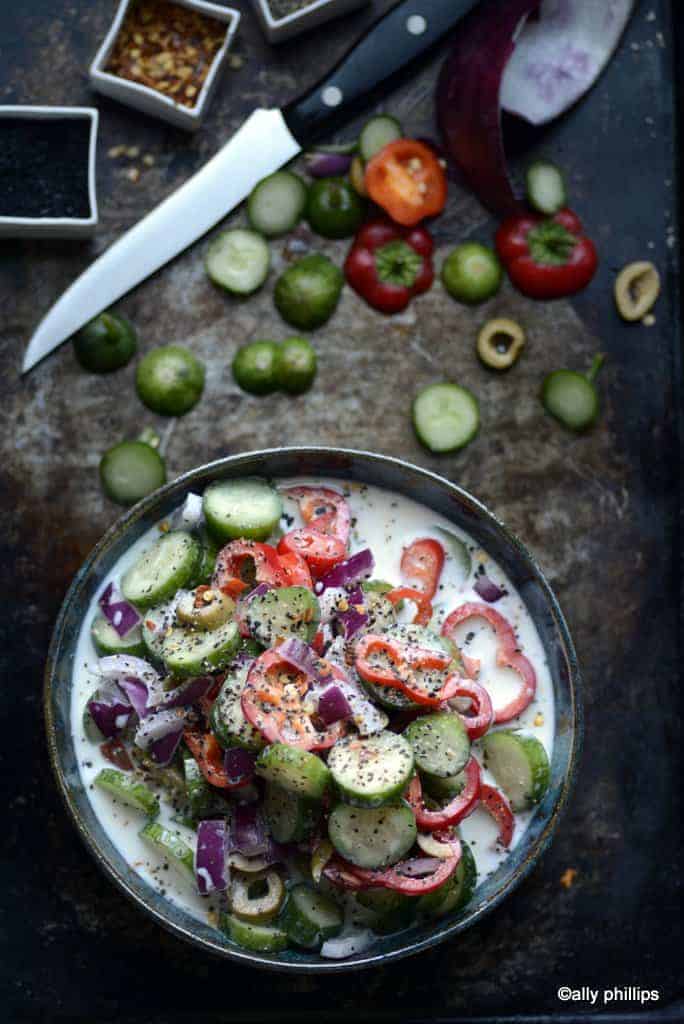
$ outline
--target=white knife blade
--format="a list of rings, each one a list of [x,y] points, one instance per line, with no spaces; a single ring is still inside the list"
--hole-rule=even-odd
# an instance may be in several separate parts
[[[106,250],[64,293],[40,323],[32,336],[23,360],[22,374],[28,371],[81,327],[199,238],[245,199],[257,182],[294,158],[302,149],[290,131],[280,110],[257,109],[224,147],[197,173]]]

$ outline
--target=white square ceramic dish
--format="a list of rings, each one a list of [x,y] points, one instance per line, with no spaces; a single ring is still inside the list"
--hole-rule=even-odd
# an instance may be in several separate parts
[[[74,119],[88,120],[89,124],[87,183],[89,215],[83,218],[61,217],[28,217],[0,215],[0,237],[27,238],[90,238],[95,232],[98,222],[95,173],[98,112],[95,108],[10,105],[0,105],[0,123],[9,118],[40,121]]]
[[[331,19],[349,12],[366,4],[369,0],[313,0],[301,9],[283,17],[275,18],[267,0],[252,0],[254,8],[269,41],[274,43],[283,41],[301,32],[322,24]]]
[[[155,89],[119,76],[105,70],[117,36],[133,0],[121,0],[116,14],[108,33],[90,66],[89,77],[92,87],[98,92],[183,128],[193,131],[198,129],[207,112],[208,107],[240,20],[240,12],[231,8],[217,5],[206,0],[170,0],[174,4],[213,18],[226,24],[225,40],[215,56],[196,103],[193,107],[187,107],[176,102]]]

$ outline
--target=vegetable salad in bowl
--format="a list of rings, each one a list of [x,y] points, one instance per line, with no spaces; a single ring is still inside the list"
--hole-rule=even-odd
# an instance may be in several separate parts
[[[269,481],[249,477],[214,481],[137,540],[113,566],[82,624],[74,665],[71,726],[80,775],[98,821],[131,868],[168,900],[226,934],[235,945],[262,954],[300,948],[326,959],[343,959],[370,948],[382,937],[423,922],[456,919],[523,836],[548,787],[554,739],[554,694],[544,647],[524,602],[498,564],[463,531],[412,499],[366,484],[309,478]]]

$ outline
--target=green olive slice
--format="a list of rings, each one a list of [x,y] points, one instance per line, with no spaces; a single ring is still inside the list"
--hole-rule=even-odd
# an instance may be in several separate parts
[[[488,367],[500,371],[509,369],[518,359],[525,345],[525,334],[521,326],[513,320],[506,318],[496,318],[486,322],[479,332],[477,339],[477,353],[482,362]]]
[[[177,606],[176,615],[179,622],[200,629],[209,631],[217,628],[225,623],[232,617],[235,607],[235,602],[218,588],[211,588],[207,586],[201,586],[193,590],[183,592]]]

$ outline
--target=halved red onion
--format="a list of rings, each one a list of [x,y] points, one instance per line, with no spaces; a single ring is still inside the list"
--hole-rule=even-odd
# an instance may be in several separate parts
[[[227,822],[223,819],[199,821],[197,832],[197,842],[195,858],[195,873],[199,895],[207,896],[215,892],[226,891],[229,879],[229,870],[226,857],[228,835]]]
[[[171,763],[181,741],[183,736],[184,721],[181,721],[175,731],[170,732],[164,736],[152,742],[149,747],[149,753],[152,759],[161,767],[165,767]]]
[[[338,721],[352,717],[352,710],[349,703],[340,686],[336,685],[331,685],[320,694],[317,710],[320,717],[325,725],[331,725]]]
[[[247,857],[259,856],[269,851],[270,841],[263,817],[259,808],[253,804],[239,804],[234,807],[231,820],[230,837],[230,850],[234,850]]]
[[[123,638],[140,622],[140,616],[136,609],[119,594],[114,585],[111,581],[97,600],[104,616],[116,631],[119,636]]]
[[[133,710],[127,699],[115,685],[98,689],[93,697],[87,703],[87,709],[99,731],[104,737],[111,738],[115,736],[125,728],[128,723]]]
[[[352,159],[351,155],[335,153],[311,152],[305,155],[305,163],[308,173],[315,178],[339,177],[348,173]]]
[[[505,595],[506,591],[491,580],[484,572],[477,576],[473,588],[483,600],[489,603],[495,603]]]
[[[173,709],[161,710],[142,719],[134,737],[135,744],[145,751],[158,741],[183,729],[186,712],[182,709]]]
[[[314,592],[319,593],[329,587],[350,587],[370,577],[374,567],[374,560],[371,550],[367,548],[356,553],[344,561],[339,563],[316,583]]]
[[[253,779],[256,760],[255,754],[241,747],[234,747],[226,749],[224,762],[226,772],[230,780],[233,785],[241,785],[249,783]]]

